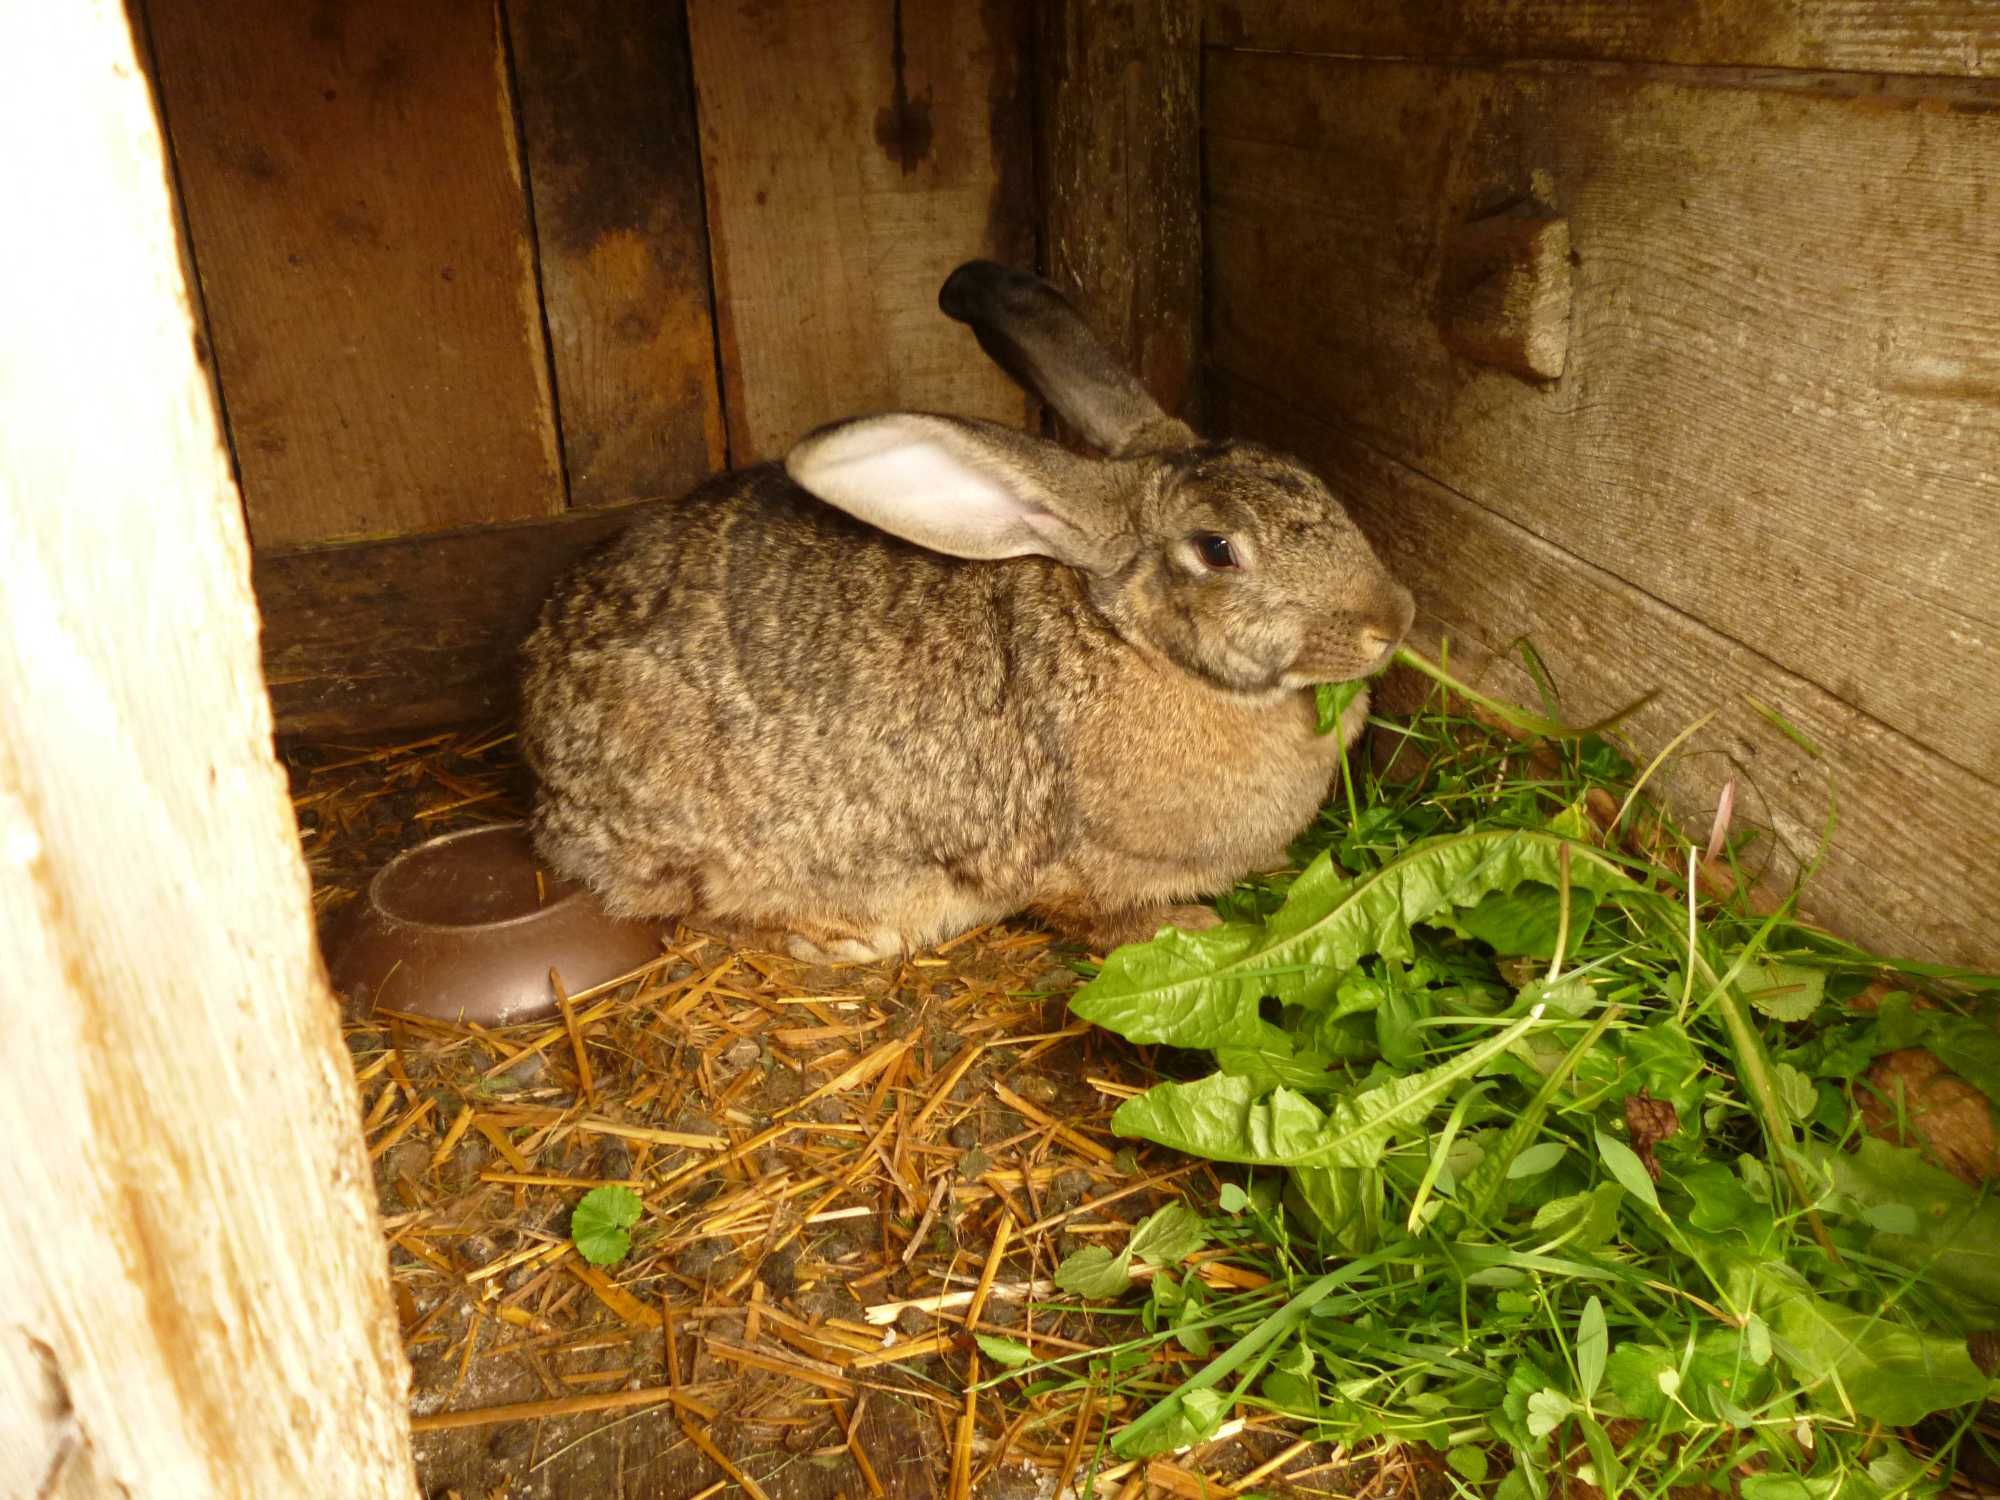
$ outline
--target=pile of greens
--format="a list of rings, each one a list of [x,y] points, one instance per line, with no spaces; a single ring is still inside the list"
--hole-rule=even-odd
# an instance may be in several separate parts
[[[1117,1110],[1115,1130],[1247,1169],[1208,1214],[1177,1205],[1143,1223],[1121,1255],[1093,1248],[1064,1262],[1058,1284],[1090,1300],[1145,1289],[1132,1339],[1086,1358],[1030,1363],[1026,1348],[991,1339],[989,1353],[1043,1390],[1087,1382],[1137,1399],[1109,1447],[1121,1459],[1168,1452],[1209,1437],[1230,1413],[1280,1412],[1352,1450],[1380,1441],[1425,1445],[1463,1492],[1541,1499],[1565,1476],[1623,1495],[1702,1485],[1751,1500],[1931,1494],[1984,1437],[1978,1413],[1994,1384],[1971,1353],[2000,1322],[2000,1202],[1859,1125],[1867,1066],[1884,1050],[1929,1043],[1990,1097],[2000,1096],[2000,1040],[1978,1006],[2000,983],[1872,958],[1792,920],[1689,896],[1685,845],[1677,869],[1631,855],[1598,824],[1611,804],[1625,827],[1645,809],[1629,762],[1601,735],[1524,744],[1454,713],[1441,695],[1415,720],[1375,726],[1400,744],[1384,769],[1351,762],[1340,793],[1301,844],[1301,873],[1234,892],[1222,927],[1119,950],[1073,1000],[1074,1012],[1135,1042],[1158,1044],[1165,1080]],[[1258,1291],[1217,1291],[1179,1264],[1203,1248],[1272,1277]],[[1721,848],[1747,888],[1756,838],[1739,834]],[[1193,1365],[1152,1358],[1171,1343],[1199,1357]]]

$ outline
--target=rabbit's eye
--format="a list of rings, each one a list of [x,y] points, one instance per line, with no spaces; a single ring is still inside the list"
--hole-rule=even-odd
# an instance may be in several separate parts
[[[1225,537],[1213,534],[1202,534],[1193,539],[1203,561],[1211,568],[1218,570],[1234,569],[1241,565],[1231,542]]]

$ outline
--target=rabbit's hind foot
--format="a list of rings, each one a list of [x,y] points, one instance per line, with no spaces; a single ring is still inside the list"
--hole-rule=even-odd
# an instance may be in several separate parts
[[[1086,944],[1096,953],[1108,953],[1117,947],[1152,940],[1164,926],[1199,932],[1220,925],[1221,918],[1207,905],[1160,903],[1113,911],[1078,909],[1066,903],[1050,903],[1033,906],[1031,912],[1063,935]]]
[[[864,964],[902,955],[906,948],[899,933],[888,932],[877,934],[838,937],[823,934],[817,939],[798,932],[789,932],[783,936],[782,943],[786,952],[803,962],[826,965]]]

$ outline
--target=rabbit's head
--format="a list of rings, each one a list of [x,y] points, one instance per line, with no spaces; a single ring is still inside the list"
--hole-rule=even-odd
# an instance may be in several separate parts
[[[892,414],[843,422],[806,437],[788,454],[786,469],[803,488],[881,529],[942,553],[976,560],[1043,554],[1079,570],[1092,603],[1125,639],[1233,692],[1266,693],[1365,676],[1386,662],[1411,623],[1413,605],[1323,482],[1293,460],[1248,443],[1205,443],[1160,408],[1053,289],[1038,278],[984,261],[954,271],[940,295],[943,311],[970,325],[988,353],[1104,455],[1096,458],[997,424],[919,414]]]

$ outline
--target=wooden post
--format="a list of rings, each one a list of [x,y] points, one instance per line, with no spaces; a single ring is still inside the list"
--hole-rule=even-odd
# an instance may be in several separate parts
[[[1116,7],[1085,0],[1043,0],[1038,52],[1041,170],[1045,220],[1045,273],[1127,361],[1167,410],[1198,425],[1201,419],[1198,360],[1201,334],[1202,248],[1200,209],[1200,4],[1195,0],[1137,0]]]
[[[0,5],[0,185],[8,226],[0,242],[0,700],[0,1140],[0,1495],[75,1497],[413,1496],[406,1387],[351,1073],[312,936],[308,885],[270,734],[243,522],[197,350],[153,107],[118,0]]]

